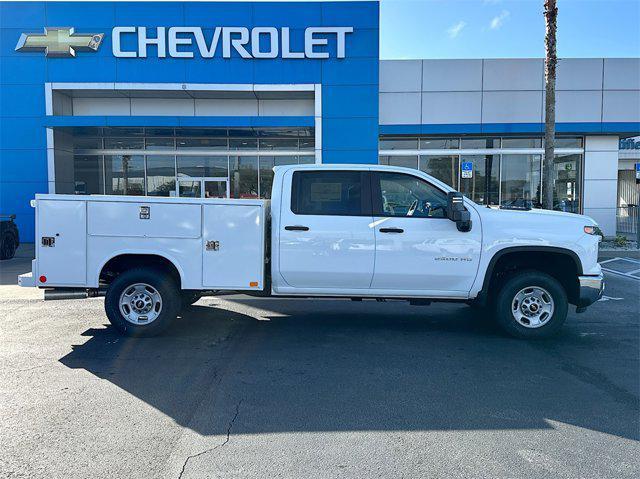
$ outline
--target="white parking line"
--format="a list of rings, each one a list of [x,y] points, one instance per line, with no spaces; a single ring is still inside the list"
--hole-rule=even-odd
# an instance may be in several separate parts
[[[636,276],[640,271],[640,260],[629,258],[623,258],[618,257],[599,262],[602,267],[603,271],[630,278],[637,280],[640,280],[640,276]],[[614,262],[615,261],[621,261],[633,264],[639,266],[638,268],[626,272],[622,272],[614,269],[603,266],[608,263]]]

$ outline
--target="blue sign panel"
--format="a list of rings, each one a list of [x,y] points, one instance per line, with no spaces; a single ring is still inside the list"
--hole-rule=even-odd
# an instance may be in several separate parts
[[[462,162],[461,166],[462,174],[462,178],[472,178],[473,176],[473,163],[471,162]]]
[[[202,119],[176,116],[47,116],[47,84],[119,83],[222,84],[279,85],[308,84],[321,85],[322,161],[326,163],[377,163],[378,134],[379,2],[344,2],[0,2],[0,54],[2,65],[0,77],[0,214],[15,214],[24,241],[33,241],[33,209],[28,205],[35,193],[48,192],[53,179],[47,175],[55,170],[47,161],[47,127],[96,126],[123,124],[130,126],[180,126],[189,122],[203,126]],[[221,117],[211,117],[212,125],[247,126],[268,123],[269,117]],[[315,118],[291,116],[291,125],[281,124],[288,117],[278,117],[278,126],[297,126]]]

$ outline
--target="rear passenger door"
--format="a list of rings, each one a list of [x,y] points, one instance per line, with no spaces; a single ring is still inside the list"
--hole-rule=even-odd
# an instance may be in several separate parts
[[[283,184],[292,184],[291,189],[284,188],[279,225],[279,270],[283,280],[291,287],[295,288],[343,292],[348,289],[369,289],[373,275],[375,248],[375,238],[372,222],[369,173],[365,171],[343,170],[304,170],[287,172]]]

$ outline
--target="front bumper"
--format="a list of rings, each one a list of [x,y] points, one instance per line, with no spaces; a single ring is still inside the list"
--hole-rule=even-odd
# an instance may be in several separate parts
[[[605,287],[604,276],[601,272],[600,274],[591,276],[578,276],[579,284],[579,295],[577,307],[580,308],[584,308],[592,304],[601,298]]]

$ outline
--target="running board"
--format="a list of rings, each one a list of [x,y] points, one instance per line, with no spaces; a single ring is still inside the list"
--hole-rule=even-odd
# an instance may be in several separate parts
[[[69,288],[58,288],[54,289],[45,289],[44,294],[44,301],[57,300],[84,299],[95,297],[105,296],[106,292],[104,290]]]

